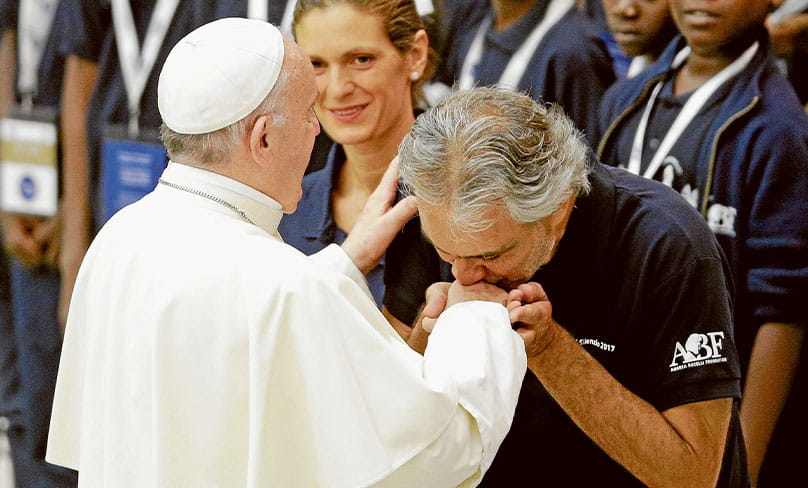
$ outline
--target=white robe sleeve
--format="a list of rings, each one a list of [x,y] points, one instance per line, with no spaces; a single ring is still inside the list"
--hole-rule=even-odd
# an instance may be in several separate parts
[[[488,470],[500,444],[509,430],[526,367],[526,360],[523,342],[516,332],[512,331],[508,313],[504,306],[488,302],[465,302],[451,307],[440,316],[430,338],[425,354],[425,376],[429,382],[436,377],[446,376],[453,379],[458,388],[458,402],[475,418],[483,443],[482,470]]]
[[[475,486],[492,463],[498,448],[509,430],[526,366],[523,343],[515,333],[503,333],[510,325],[506,308],[490,302],[465,302],[451,307],[440,316],[430,337],[424,360],[424,377],[438,389],[441,383],[454,383],[457,388],[457,399],[460,406],[451,422],[438,439],[420,452],[407,463],[389,475],[379,486]],[[465,471],[471,475],[458,484],[459,474]]]
[[[373,296],[369,288],[365,277],[352,260],[339,245],[332,243],[320,251],[309,256],[317,264],[323,266],[348,277],[356,283],[365,293],[373,301]]]

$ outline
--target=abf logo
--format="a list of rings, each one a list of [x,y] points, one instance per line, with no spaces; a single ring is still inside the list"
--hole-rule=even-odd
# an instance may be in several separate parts
[[[670,368],[671,373],[672,372],[687,368],[698,367],[711,364],[726,362],[727,358],[721,355],[721,351],[723,347],[724,332],[719,331],[702,334],[695,333],[690,335],[683,345],[677,341]]]

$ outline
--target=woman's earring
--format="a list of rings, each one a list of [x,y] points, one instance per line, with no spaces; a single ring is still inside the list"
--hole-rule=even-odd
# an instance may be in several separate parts
[[[410,78],[412,81],[416,81],[420,78],[420,74],[416,71],[412,71],[410,74]]]

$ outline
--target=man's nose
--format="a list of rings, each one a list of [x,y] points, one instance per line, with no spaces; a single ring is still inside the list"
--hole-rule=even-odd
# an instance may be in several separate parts
[[[463,285],[470,285],[481,281],[485,275],[485,269],[477,259],[457,258],[452,263],[452,272],[456,280]]]

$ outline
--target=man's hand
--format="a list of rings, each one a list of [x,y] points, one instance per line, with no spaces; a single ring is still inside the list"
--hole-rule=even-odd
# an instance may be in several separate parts
[[[534,357],[541,353],[552,341],[560,327],[552,318],[552,305],[540,284],[533,282],[520,285],[509,293],[509,302],[507,306],[512,324],[525,343],[527,357]]]
[[[25,216],[14,214],[2,214],[2,222],[5,250],[27,267],[33,267],[44,265],[55,267],[57,263],[59,234],[59,223],[58,218],[45,219],[37,217]]]
[[[808,44],[808,13],[795,13],[779,21],[773,21],[767,18],[766,25],[771,39],[773,52],[777,55],[781,56],[789,54],[800,45],[805,46]]]
[[[80,265],[87,250],[90,242],[89,231],[89,218],[74,218],[69,221],[65,217],[61,231],[61,251],[58,258],[61,281],[59,304],[57,313],[61,330],[64,334],[70,301]]]
[[[403,228],[404,224],[416,214],[417,209],[414,197],[407,197],[392,206],[397,194],[398,176],[398,162],[395,158],[388,167],[378,186],[369,198],[362,212],[342,246],[343,249],[364,275],[376,266],[397,233]]]
[[[44,265],[58,269],[58,262],[61,238],[61,223],[59,215],[55,217],[42,220],[33,230],[34,239],[40,244],[42,252],[42,261]]]
[[[7,253],[15,258],[23,265],[27,267],[32,267],[39,266],[43,261],[42,250],[39,244],[33,235],[33,231],[37,223],[34,218],[11,214],[2,214],[2,226],[4,238],[4,246]]]

